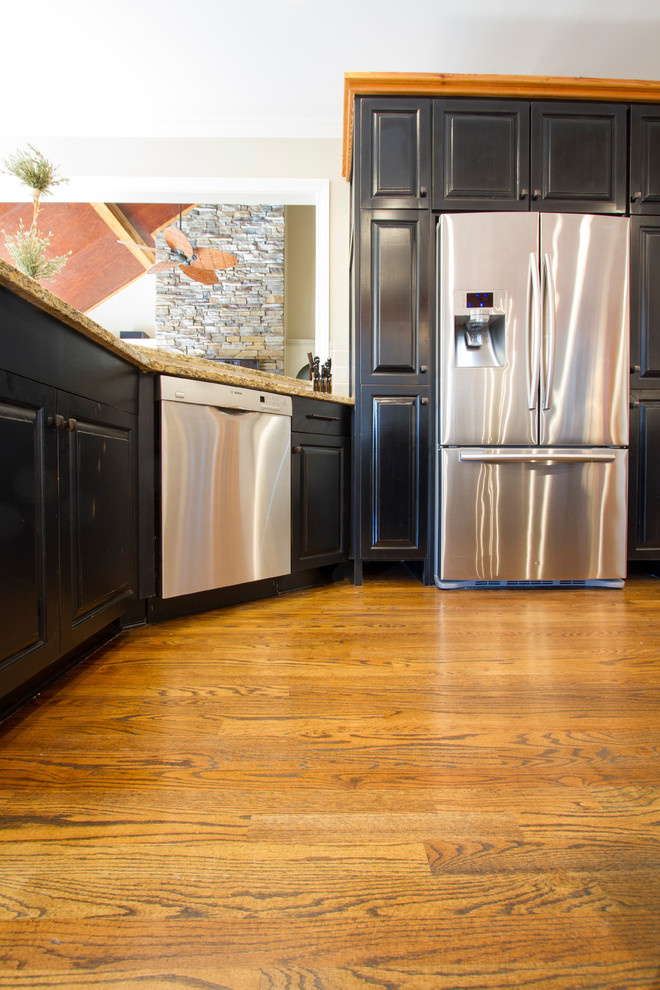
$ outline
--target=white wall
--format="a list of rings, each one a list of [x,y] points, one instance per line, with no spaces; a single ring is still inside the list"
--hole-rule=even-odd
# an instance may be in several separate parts
[[[308,363],[307,354],[315,351],[314,329],[315,325],[315,206],[291,205],[285,207],[284,292],[285,374],[294,377]]]

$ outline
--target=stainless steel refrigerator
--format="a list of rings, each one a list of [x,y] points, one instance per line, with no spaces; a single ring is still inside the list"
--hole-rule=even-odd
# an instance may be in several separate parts
[[[440,221],[438,238],[439,418],[437,532],[435,578],[439,587],[500,584],[602,584],[619,587],[626,573],[629,336],[628,327],[628,270],[629,220],[620,217],[554,214],[445,214]]]

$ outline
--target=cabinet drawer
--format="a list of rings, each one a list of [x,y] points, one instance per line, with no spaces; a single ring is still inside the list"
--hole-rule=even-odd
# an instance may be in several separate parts
[[[342,403],[336,403],[324,400],[293,396],[292,432],[318,434],[332,436],[342,436],[350,434],[350,429],[352,408]]]

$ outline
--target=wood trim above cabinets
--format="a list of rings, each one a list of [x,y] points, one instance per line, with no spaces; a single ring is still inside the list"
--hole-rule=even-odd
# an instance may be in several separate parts
[[[373,73],[345,72],[342,166],[342,174],[349,181],[351,175],[354,101],[356,96],[455,96],[497,98],[585,100],[633,103],[660,103],[660,81],[571,77],[415,73]]]

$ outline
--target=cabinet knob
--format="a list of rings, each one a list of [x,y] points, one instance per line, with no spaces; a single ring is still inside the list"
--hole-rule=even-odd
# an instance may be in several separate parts
[[[420,374],[423,374],[428,372],[428,366],[424,364],[421,364],[419,370]]]
[[[429,399],[428,401],[428,397],[422,397],[420,400],[421,405],[428,405]]]
[[[424,186],[420,186],[420,196],[421,198],[425,198],[427,196],[428,192],[428,187]]]
[[[541,198],[541,190],[539,189],[534,189],[532,197],[535,201]]]
[[[49,416],[48,425],[59,430],[67,430],[70,432],[74,432],[77,428],[77,421],[73,418],[66,418],[60,414],[56,414],[52,417]]]
[[[630,402],[630,408],[633,409],[638,408],[640,404],[639,401],[635,400]]]
[[[520,194],[519,196],[520,200],[525,200],[529,194],[529,190],[525,188],[520,189]]]
[[[639,365],[633,365],[635,366],[631,366],[630,370],[631,374],[637,374],[641,372],[641,366]]]
[[[302,453],[302,446],[299,445],[292,448],[292,452],[295,454],[299,454]]]
[[[636,202],[641,201],[642,197],[642,195],[641,191],[638,191],[631,193],[631,202]]]

